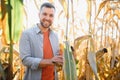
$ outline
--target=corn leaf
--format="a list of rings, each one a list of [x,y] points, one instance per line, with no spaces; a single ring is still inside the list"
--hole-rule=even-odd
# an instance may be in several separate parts
[[[94,73],[97,79],[98,79],[97,71],[96,58],[95,50],[95,46],[93,38],[90,38],[89,43],[90,50],[89,51],[87,57],[89,63],[91,68],[92,68],[92,70]]]
[[[3,32],[2,33],[2,43],[5,44],[7,43],[6,38],[6,31],[7,23],[6,25],[7,21],[7,12],[8,8],[7,10],[8,6],[7,8],[8,5],[6,4],[6,0],[1,0],[1,4],[2,3],[0,7],[0,27]]]
[[[12,0],[10,1],[11,5],[8,5],[8,0],[2,0],[1,3],[2,1],[1,12],[1,17],[2,15],[0,23],[1,24],[0,28],[1,27],[3,31],[2,38],[2,42],[5,44],[9,44],[10,42],[10,38],[9,40],[10,36],[9,31],[11,28],[12,35],[11,33],[12,39],[12,40],[14,43],[18,41],[19,40],[20,32],[22,28],[22,20],[23,22],[22,17],[23,10],[22,3],[23,5],[23,0],[15,0],[17,1]],[[10,18],[9,12],[11,11],[12,12],[11,16],[12,15]],[[11,24],[12,27],[10,27]],[[9,22],[8,20],[9,18]],[[6,14],[7,13],[9,14]]]
[[[79,37],[75,39],[74,43],[75,45],[74,44],[75,49],[79,49],[78,48],[82,41],[86,40],[87,39],[91,38],[91,35],[86,35]]]
[[[67,4],[65,0],[59,0],[59,1],[61,4],[63,8],[63,9],[65,12],[66,17],[68,17],[67,6]]]
[[[96,76],[97,77],[98,77],[97,72],[96,57],[95,53],[90,51],[87,56],[88,61],[93,71]]]
[[[64,43],[66,44],[66,47],[64,51],[64,63],[63,67],[64,71],[65,80],[77,80],[76,67],[74,58],[70,47],[68,43],[69,42]]]
[[[104,9],[104,7],[109,0],[106,0],[102,2],[99,7],[96,17],[97,17],[102,9],[103,7]]]
[[[13,41],[16,42],[19,40],[20,33],[23,26],[22,24],[23,18],[22,20],[23,13],[23,9],[22,4],[19,0],[13,1],[15,0],[11,0],[13,8],[12,13],[12,26],[13,24],[12,28],[13,34],[12,32],[13,37]]]
[[[7,6],[9,7],[8,11],[9,13],[11,9],[11,17],[9,18],[8,19],[9,15],[8,13],[7,20],[9,19],[11,21],[10,25],[11,23],[11,27],[10,27],[8,22],[6,20],[6,26],[3,27],[5,27],[5,31],[4,29],[5,33],[5,38],[7,42],[5,43],[9,44],[10,42],[9,37],[10,39],[9,29],[11,29],[11,34],[12,40],[15,44],[19,39],[20,33],[23,26],[22,24],[23,18],[22,20],[23,13],[23,9],[21,1],[19,0],[13,1],[15,0],[11,0],[11,5]]]
[[[116,8],[115,13],[120,20],[120,10],[117,9]]]

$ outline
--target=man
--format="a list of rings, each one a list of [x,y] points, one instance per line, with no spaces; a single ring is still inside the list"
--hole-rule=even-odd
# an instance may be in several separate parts
[[[22,63],[26,66],[26,70],[24,78],[24,80],[58,80],[57,76],[56,67],[56,63],[57,65],[61,65],[63,64],[63,60],[62,56],[59,55],[59,44],[57,35],[52,31],[50,27],[53,22],[54,17],[55,13],[55,8],[52,4],[48,3],[45,3],[41,5],[39,16],[40,20],[40,23],[35,25],[35,26],[29,29],[24,31],[21,36],[20,43],[20,57],[22,61]]]

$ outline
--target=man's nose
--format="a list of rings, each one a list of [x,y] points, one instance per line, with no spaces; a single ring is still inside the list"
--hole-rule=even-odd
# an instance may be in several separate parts
[[[47,21],[48,20],[50,19],[50,16],[47,16],[45,17]]]

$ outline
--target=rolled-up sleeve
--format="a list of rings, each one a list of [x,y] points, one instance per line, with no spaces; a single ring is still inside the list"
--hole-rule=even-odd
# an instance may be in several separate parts
[[[23,64],[24,65],[31,68],[31,69],[36,70],[38,69],[39,64],[41,60],[41,58],[38,58],[32,57],[31,46],[29,37],[26,32],[23,32],[21,36],[19,44],[20,56],[21,59]]]

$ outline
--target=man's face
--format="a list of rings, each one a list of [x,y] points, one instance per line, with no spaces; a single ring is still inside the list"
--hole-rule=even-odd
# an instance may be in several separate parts
[[[54,16],[55,11],[54,8],[43,7],[41,10],[40,14],[39,15],[40,19],[40,23],[42,27],[47,28],[49,28],[53,22]]]

